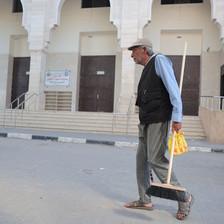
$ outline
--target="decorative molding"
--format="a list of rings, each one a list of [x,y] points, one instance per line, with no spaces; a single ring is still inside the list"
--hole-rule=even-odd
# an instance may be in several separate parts
[[[210,0],[211,4],[211,20],[219,27],[220,33],[220,38],[222,42],[223,46],[224,49],[224,15],[223,11],[224,7],[224,1],[222,0]]]
[[[29,36],[30,32],[31,19],[32,9],[32,0],[21,0],[21,2],[23,9],[22,25],[25,28],[28,34],[28,42],[30,42],[30,34]]]
[[[122,11],[122,4],[123,0],[110,0],[110,21],[114,24],[117,29],[117,34],[118,32],[117,36],[120,41],[121,35],[121,27]]]
[[[60,20],[61,10],[65,0],[21,0],[23,8],[23,13],[22,26],[27,30],[28,34],[28,41],[30,44],[31,48],[35,45],[39,48],[46,48],[51,41],[51,36],[52,32],[56,27],[60,25]],[[126,47],[138,38],[142,38],[142,34],[144,26],[151,20],[153,0],[110,0],[110,21],[114,24],[117,29],[117,36],[120,41],[122,47]],[[220,38],[224,45],[224,15],[223,11],[224,5],[224,0],[210,0],[211,6],[211,20],[219,27],[220,33]],[[30,39],[30,35],[35,36],[35,30],[32,30],[31,26],[36,26],[37,24],[38,27],[42,26],[43,35],[42,39],[35,40],[36,43],[31,43],[34,41]],[[34,18],[36,14],[36,8],[32,6],[35,2],[35,6],[39,4],[46,5],[44,9],[39,12],[41,14],[40,17],[45,20],[40,25],[40,21]],[[132,25],[132,23],[138,27],[132,26],[134,29],[125,30],[125,27]],[[135,11],[131,10],[135,7]],[[127,36],[129,37],[127,40]]]
[[[30,45],[30,50],[42,50],[47,49],[49,43],[51,42],[52,32],[56,27],[60,25],[60,16],[62,5],[64,4],[65,0],[21,0],[21,1],[23,8],[23,13],[22,26],[27,30],[28,34],[28,41]],[[33,38],[31,40],[30,36],[35,37],[35,32],[39,32],[38,33],[39,39]],[[40,8],[38,13],[36,8]],[[42,31],[42,36],[39,35]],[[32,27],[36,27],[33,30]],[[40,28],[37,31],[36,28]],[[34,6],[35,3],[35,8]]]
[[[117,36],[120,41],[121,48],[125,48],[138,38],[142,38],[144,25],[145,26],[151,19],[151,15],[152,7],[153,0],[110,0],[110,21],[116,26],[118,34]]]

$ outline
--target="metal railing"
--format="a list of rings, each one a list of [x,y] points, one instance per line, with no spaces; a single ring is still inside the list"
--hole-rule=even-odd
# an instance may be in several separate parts
[[[25,100],[22,98],[25,98],[26,93],[24,93],[22,94],[14,100],[9,104],[6,106],[6,109],[13,109],[13,105],[17,104],[15,105],[17,105],[16,107],[16,109],[18,105],[22,106],[22,110],[24,107],[24,103],[21,103]],[[22,102],[19,101],[23,100],[22,101]]]
[[[130,122],[133,107],[133,103],[135,102],[135,95],[132,95],[130,101],[127,113],[127,117],[126,130],[126,136],[128,134],[129,120]]]
[[[128,134],[128,129],[129,123],[131,116],[133,103],[135,99],[135,97],[136,96],[132,95],[130,100],[128,108],[127,113],[120,113],[118,112],[120,104],[121,98],[121,96],[119,96],[115,105],[115,108],[113,113],[112,130],[112,134],[114,133],[114,129],[116,124],[117,119],[119,115],[123,115],[126,116],[126,134]]]
[[[201,96],[200,102],[200,106],[210,110],[224,110],[224,96]]]
[[[118,114],[119,105],[120,105],[121,96],[119,96],[117,100],[115,105],[113,114],[112,127],[112,135],[114,133],[114,129]]]
[[[29,113],[30,108],[34,105],[34,111],[36,107],[36,98],[38,94],[34,93],[31,95],[29,97],[27,93],[24,93],[21,95],[9,104],[8,104],[4,110],[3,121],[3,127],[7,126],[6,125],[6,120],[9,116],[9,118],[15,129],[16,125],[16,120],[18,119],[19,115],[20,113],[21,115],[21,120],[23,119],[23,115],[24,111],[27,111]],[[15,103],[17,105],[14,107]],[[13,115],[14,112],[14,117]]]

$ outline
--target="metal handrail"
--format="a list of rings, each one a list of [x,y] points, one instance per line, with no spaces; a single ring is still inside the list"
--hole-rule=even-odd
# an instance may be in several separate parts
[[[120,105],[121,96],[118,96],[118,98],[116,102],[113,114],[112,127],[112,133],[113,135],[115,123],[117,118],[119,105]]]
[[[20,102],[20,98],[21,98],[27,94],[25,93],[22,94],[14,100],[9,104],[6,106],[6,108],[11,107],[8,109],[12,109],[12,105],[17,101]],[[17,104],[18,106],[18,103]]]
[[[128,133],[129,121],[130,121],[132,109],[134,109],[132,107],[135,99],[135,95],[132,95],[131,98],[128,109],[127,116],[126,131],[126,136]]]
[[[6,113],[6,109],[10,109],[10,110],[11,120],[12,118],[12,110],[13,108],[12,107],[15,102],[17,102],[17,106],[20,100],[21,97],[22,99],[23,95],[24,97],[26,93],[24,93],[22,94],[14,100],[9,104],[8,104],[4,110],[3,119],[3,127],[5,127],[5,123]]]
[[[117,102],[116,102],[114,110],[115,114],[118,110],[121,98],[121,96],[118,96]]]
[[[27,98],[25,96],[25,101],[24,99],[21,103],[20,101],[21,97],[28,95],[26,94],[28,93],[24,93],[22,94],[9,104],[8,104],[4,110],[3,127],[5,127],[5,121],[7,117],[7,115],[11,114],[11,120],[12,118],[12,111],[15,111],[14,116],[15,114],[14,119],[14,127],[16,126],[16,122],[17,116],[18,114],[15,112],[22,111],[22,117],[23,119],[23,114],[24,110],[28,111],[29,112],[30,107],[34,104],[36,104],[36,97],[34,101],[33,101],[28,105],[25,106],[27,107],[24,107],[25,103],[29,100],[35,96],[39,95],[35,93],[34,93],[30,96]],[[12,108],[13,103],[17,102],[16,101],[18,102],[17,106],[14,108]],[[7,114],[6,115],[6,110],[9,109],[10,109],[10,112]],[[23,108],[21,110],[17,110],[22,106],[23,104]],[[36,107],[35,105],[34,108]]]
[[[29,110],[30,108],[33,104],[36,104],[36,97],[34,101],[30,101],[32,102],[28,105],[26,105],[25,109],[23,108],[22,110],[16,110],[15,114],[14,125],[15,128],[16,126],[16,120],[18,116],[15,116],[17,115],[16,112],[20,113],[18,112],[22,111],[20,112],[22,113],[21,120],[23,119],[23,115],[24,111],[28,111],[29,114]],[[33,97],[35,96],[35,97],[39,94],[33,93],[32,95],[27,98],[22,102],[14,109],[16,109],[20,108],[21,105],[25,105],[25,103]],[[36,105],[34,107],[35,109]]]
[[[127,113],[118,113],[118,111],[120,104],[121,96],[119,96],[116,104],[115,109],[113,113],[112,129],[112,134],[114,133],[114,129],[118,115],[125,115],[127,119],[126,122],[126,134],[128,134],[128,128],[131,115],[132,109],[133,104],[135,97],[136,96],[132,95],[130,101],[129,100],[129,104],[128,108]]]
[[[224,96],[201,96],[200,102],[200,106],[210,110],[224,110],[224,100],[223,102]]]

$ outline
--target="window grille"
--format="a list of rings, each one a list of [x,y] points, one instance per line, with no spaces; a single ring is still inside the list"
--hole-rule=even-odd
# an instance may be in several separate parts
[[[82,0],[82,8],[86,8],[101,7],[110,7],[110,3],[109,0]]]
[[[45,110],[65,111],[71,111],[72,107],[72,92],[70,91],[45,91]]]
[[[22,5],[20,0],[14,0],[13,3],[13,13],[23,12],[23,10]]]
[[[194,3],[203,3],[203,0],[161,0],[161,4],[163,5],[170,4],[184,4],[191,3],[189,4]]]

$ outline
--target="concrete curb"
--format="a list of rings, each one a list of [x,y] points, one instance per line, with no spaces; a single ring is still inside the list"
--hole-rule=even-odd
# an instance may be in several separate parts
[[[14,139],[18,139],[35,140],[55,141],[57,142],[68,143],[87,144],[99,144],[111,146],[124,147],[137,148],[138,144],[137,142],[131,142],[111,141],[96,140],[80,138],[63,137],[59,137],[45,136],[28,134],[16,133],[0,133],[0,137],[2,137]],[[214,152],[223,153],[224,151],[223,149],[214,149],[206,147],[190,147],[189,146],[188,151],[193,152]]]

